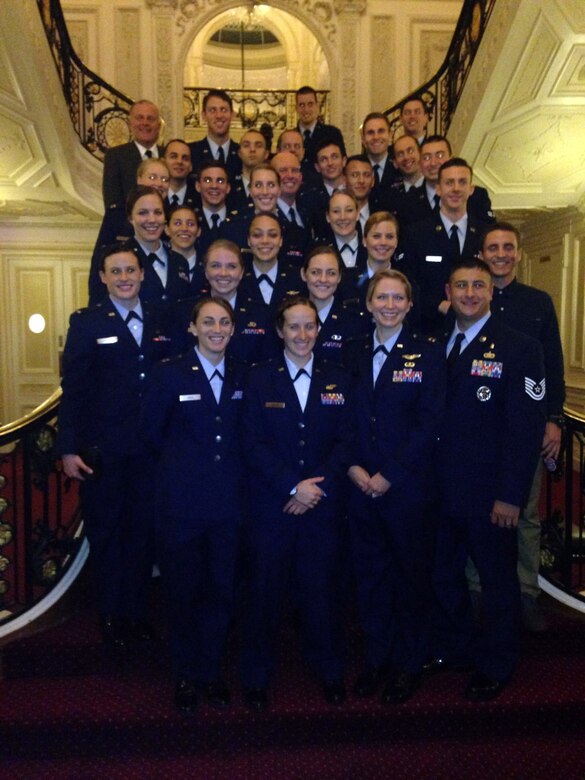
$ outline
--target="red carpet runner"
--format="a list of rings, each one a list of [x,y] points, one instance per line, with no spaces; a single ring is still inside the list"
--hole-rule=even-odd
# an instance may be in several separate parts
[[[387,708],[372,700],[349,699],[345,706],[335,710],[321,700],[320,689],[305,674],[292,628],[284,632],[279,676],[273,685],[270,711],[259,716],[248,714],[240,702],[237,681],[232,670],[226,676],[233,689],[235,701],[229,710],[219,712],[203,704],[195,717],[184,718],[174,713],[166,643],[161,642],[122,657],[101,645],[92,615],[83,612],[56,628],[4,647],[0,713],[0,779],[65,779],[198,778],[205,780],[331,780],[346,779],[501,780],[585,779],[585,622],[555,611],[548,634],[525,636],[524,660],[512,684],[497,701],[486,704],[468,704],[461,696],[465,675],[450,673],[427,680],[416,696],[405,705]],[[355,630],[350,634],[348,684],[357,674],[359,639]],[[231,647],[227,666],[234,670],[236,647]]]

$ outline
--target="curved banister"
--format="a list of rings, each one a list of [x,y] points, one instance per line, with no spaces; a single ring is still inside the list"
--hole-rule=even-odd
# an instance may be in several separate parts
[[[545,516],[543,522],[541,552],[541,582],[543,590],[568,605],[585,612],[585,416],[578,412],[565,409],[566,428],[564,439],[564,451],[559,459],[556,473],[547,474],[545,488]]]
[[[59,0],[37,0],[38,5],[50,48],[58,71],[66,101],[74,128],[83,146],[101,161],[109,147],[126,142],[131,138],[127,120],[129,111],[134,101],[123,93],[110,85],[86,66],[77,55],[71,42]]]
[[[410,99],[420,97],[424,100],[429,116],[429,129],[427,134],[437,134],[446,135],[470,69],[487,25],[496,0],[464,0],[462,8],[451,43],[444,60],[438,71],[432,78],[388,109],[383,112],[389,119],[393,138],[398,134],[401,127],[399,114],[401,106]]]
[[[59,0],[37,0],[40,13],[74,127],[84,147],[101,161],[109,147],[128,141],[130,137],[127,119],[133,100],[107,83],[84,64],[75,52],[71,42]],[[430,116],[429,126],[433,133],[446,133],[496,0],[464,0],[462,8],[449,49],[441,66],[434,76],[385,112],[389,119],[394,137],[401,128],[399,116],[401,105],[410,98],[421,96],[425,102]],[[286,94],[274,108],[275,91],[263,91],[261,98],[256,97],[252,101],[254,90],[242,92],[239,114],[243,128],[250,125],[247,110],[253,102],[253,112],[273,126],[288,123]],[[185,88],[183,98],[190,107],[186,112],[185,121],[188,127],[200,115],[201,89]]]
[[[0,426],[0,443],[6,443],[13,434],[18,434],[21,429],[25,428],[27,424],[50,412],[56,412],[60,398],[62,393],[61,388],[57,388],[52,395],[32,411],[12,422]]]
[[[55,464],[56,419],[61,391],[57,389],[51,397],[30,413],[0,428],[0,637],[17,629],[53,604],[76,577],[87,555],[87,546],[83,534],[83,523],[79,505],[77,482],[68,480]]]

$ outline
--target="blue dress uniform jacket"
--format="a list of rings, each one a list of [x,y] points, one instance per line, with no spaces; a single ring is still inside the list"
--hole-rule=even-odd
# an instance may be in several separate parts
[[[274,323],[267,307],[238,294],[234,308],[235,318],[235,328],[227,349],[227,354],[247,365],[267,360],[276,356],[282,351],[282,344],[276,333]],[[190,324],[193,307],[201,298],[210,296],[209,288],[201,291],[200,295],[178,301],[175,307],[175,314],[178,320],[180,332],[186,333]]]
[[[435,571],[435,588],[445,619],[439,627],[438,654],[457,662],[473,661],[478,669],[493,680],[505,681],[513,671],[519,652],[519,587],[516,569],[517,560],[515,531],[492,524],[489,516],[496,499],[522,508],[526,501],[542,443],[545,421],[545,386],[542,350],[538,342],[500,323],[492,315],[472,342],[461,354],[449,374],[446,407],[437,460],[440,486],[441,522],[438,531]],[[473,560],[481,580],[484,612],[483,631],[475,635],[464,569],[468,555]]]
[[[510,327],[538,340],[542,344],[546,381],[546,397],[547,413],[548,417],[562,415],[565,398],[564,367],[563,354],[558,322],[552,299],[546,292],[524,284],[515,279],[503,288],[494,287],[493,299],[491,304],[492,316]]]
[[[432,537],[428,507],[435,496],[434,460],[445,401],[446,381],[446,365],[443,347],[425,337],[418,337],[403,329],[385,361],[374,387],[372,367],[373,336],[347,343],[348,362],[355,376],[354,396],[360,400],[355,404],[356,438],[352,463],[361,466],[371,475],[380,473],[392,484],[387,493],[373,500],[352,484],[350,496],[350,513],[352,537],[352,552],[357,581],[361,620],[366,640],[367,663],[374,668],[390,662],[396,669],[419,673],[428,653],[428,613],[430,598],[430,571],[432,556]]]
[[[339,146],[344,156],[346,154],[344,138],[341,131],[338,127],[318,121],[315,125],[309,139],[305,138],[304,133],[300,126],[296,126],[303,139],[305,153],[301,165],[303,171],[314,169],[314,164],[316,160],[316,147],[322,142],[327,140],[334,144]]]
[[[142,301],[153,305],[160,309],[169,309],[177,299],[188,297],[191,293],[188,264],[184,257],[163,244],[167,258],[167,284],[163,285],[152,264],[133,234],[127,242],[140,259],[144,272],[144,279],[142,283],[140,296]],[[100,268],[100,254],[97,244],[92,259],[89,277],[89,301],[92,306],[103,300],[107,295],[107,288],[101,281],[99,274]]]
[[[108,298],[95,307],[76,311],[71,316],[63,358],[62,399],[60,405],[58,446],[60,454],[77,453],[82,447],[97,446],[104,451],[127,454],[139,451],[142,445],[138,432],[138,405],[149,370],[157,362],[180,351],[182,344],[166,318],[143,303],[144,329],[140,347],[126,325]]]
[[[136,253],[142,260],[144,271],[144,279],[141,286],[141,300],[145,301],[162,309],[170,309],[177,300],[190,295],[191,291],[189,279],[188,261],[180,254],[164,246],[167,258],[167,281],[164,287],[160,278],[154,268],[152,262],[145,254],[135,238],[130,241]]]
[[[146,608],[148,583],[153,561],[153,462],[145,451],[138,429],[140,399],[147,376],[156,362],[178,351],[176,334],[169,328],[162,316],[143,303],[143,335],[140,347],[108,297],[101,305],[72,313],[63,359],[62,397],[59,414],[58,452],[62,455],[79,453],[90,447],[98,447],[102,474],[97,480],[81,482],[81,498],[96,583],[98,607],[102,613],[143,620]]]
[[[314,353],[317,357],[340,365],[344,365],[344,347],[348,340],[368,333],[371,329],[371,319],[368,313],[361,312],[347,306],[335,297],[327,318],[321,324],[314,349]]]
[[[424,220],[432,216],[433,211],[428,198],[424,181],[421,185],[411,188],[406,195],[403,205],[403,225]],[[474,219],[487,224],[495,220],[490,198],[486,189],[476,185],[467,203],[467,212]]]
[[[237,557],[242,498],[242,460],[239,435],[239,425],[243,400],[243,366],[227,357],[219,404],[215,399],[210,383],[194,349],[182,356],[159,364],[153,372],[144,396],[141,419],[144,438],[159,456],[156,475],[157,543],[166,595],[172,653],[177,676],[206,683],[218,677],[222,651],[233,608],[234,575]]]
[[[305,294],[305,286],[300,276],[299,270],[279,260],[276,279],[269,305],[265,303],[252,265],[253,261],[246,261],[246,270],[238,288],[238,294],[264,307],[268,310],[269,319],[273,320],[278,306],[285,297],[295,296]]]
[[[328,683],[342,678],[342,637],[336,581],[344,516],[345,476],[350,456],[351,422],[348,375],[341,368],[315,359],[305,412],[301,408],[283,357],[251,368],[246,388],[243,438],[248,477],[250,503],[247,535],[250,563],[250,595],[242,659],[242,674],[244,685],[265,688],[275,662],[278,623],[289,580],[293,581],[295,601],[301,613],[306,655],[317,677]],[[299,516],[284,514],[283,509],[290,498],[290,491],[303,479],[319,476],[326,478],[319,485],[326,494],[316,507]]]
[[[192,167],[194,175],[198,176],[199,169],[202,163],[215,159],[213,155],[207,137],[198,141],[189,143],[192,160]],[[239,144],[230,138],[229,150],[225,164],[229,176],[230,182],[234,182],[237,176],[241,174],[242,167],[242,163],[238,154]]]
[[[416,280],[420,288],[421,310],[420,327],[426,333],[434,333],[445,328],[445,317],[438,312],[439,303],[445,299],[445,287],[453,264],[461,258],[454,256],[447,233],[438,213],[428,219],[409,225],[405,233],[402,247],[404,251],[404,272],[408,277]],[[467,230],[464,245],[460,257],[467,258],[475,257],[480,249],[479,243],[482,232],[486,225],[468,216]]]

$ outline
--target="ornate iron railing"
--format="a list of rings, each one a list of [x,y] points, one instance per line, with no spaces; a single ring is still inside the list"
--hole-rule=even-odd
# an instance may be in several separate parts
[[[246,90],[227,90],[233,101],[235,117],[232,126],[236,128],[247,129],[253,128],[260,129],[262,125],[268,125],[275,131],[281,131],[288,127],[295,127],[296,120],[295,90],[263,90],[250,89]],[[211,87],[183,87],[184,109],[184,122],[186,128],[194,129],[204,126],[202,121],[203,99]],[[317,97],[320,107],[320,115],[324,122],[329,120],[328,90],[317,91]]]
[[[59,389],[43,404],[30,414],[13,423],[0,427],[0,634],[7,623],[13,621],[47,598],[63,579],[76,559],[84,540],[77,484],[68,480],[56,469],[54,460],[55,424],[60,394]]]
[[[427,134],[439,134],[446,135],[477,51],[484,33],[496,0],[465,0],[451,43],[444,61],[437,73],[427,82],[384,112],[389,119],[393,138],[402,134],[402,126],[400,120],[400,109],[405,102],[415,97],[421,97],[425,103],[429,117]]]
[[[64,95],[74,128],[84,147],[102,161],[108,148],[129,141],[130,135],[127,117],[133,101],[121,92],[112,87],[83,64],[73,49],[59,0],[37,0],[48,41],[60,78]]]
[[[59,0],[37,0],[50,47],[56,64],[73,124],[82,144],[98,159],[102,159],[107,149],[111,146],[126,142],[130,137],[127,116],[133,100],[111,86],[83,64],[72,47]],[[400,106],[409,98],[420,96],[425,102],[429,116],[429,132],[446,134],[473,61],[496,0],[465,0],[448,53],[440,69],[430,80],[385,112],[390,121],[393,137],[401,133]],[[293,90],[228,90],[234,101],[236,114],[235,128],[260,128],[263,124],[278,131],[295,124],[296,120]],[[185,129],[202,128],[202,100],[209,87],[185,87],[183,91]],[[328,119],[328,91],[320,91],[318,95],[322,118]]]
[[[546,491],[546,506],[541,549],[541,573],[551,584],[585,604],[585,418],[568,412],[564,454],[559,461],[557,472],[547,476]]]

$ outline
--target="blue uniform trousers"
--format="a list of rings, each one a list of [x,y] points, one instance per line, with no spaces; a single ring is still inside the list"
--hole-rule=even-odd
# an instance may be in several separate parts
[[[90,545],[90,559],[94,584],[94,591],[100,613],[138,620],[144,619],[148,613],[148,596],[154,558],[154,465],[151,458],[141,453],[126,454],[102,452],[102,475],[96,481],[83,481],[80,487],[86,534]]]
[[[443,517],[438,529],[433,577],[435,591],[440,608],[438,613],[435,654],[455,663],[470,663],[493,680],[504,681],[511,675],[519,656],[520,628],[519,614],[520,604],[520,591],[517,573],[517,542],[516,531],[494,525],[487,516],[471,516],[465,517]],[[474,623],[465,571],[465,563],[469,555],[479,573],[483,595],[483,622],[479,628]]]
[[[343,639],[338,592],[339,561],[342,532],[339,518],[324,513],[317,508],[297,517],[276,511],[272,514],[259,513],[250,521],[248,532],[250,551],[250,602],[244,630],[244,642],[241,664],[242,682],[248,687],[267,687],[275,663],[280,617],[289,586],[292,600],[300,615],[305,656],[317,678],[325,682],[337,681],[343,677]]]
[[[400,490],[391,488],[382,498],[372,499],[353,486],[351,500],[352,550],[357,581],[361,624],[365,635],[366,658],[368,665],[375,667],[389,663],[395,668],[415,673],[419,672],[428,655],[428,628],[430,593],[430,567],[432,555],[432,537],[429,519],[428,504]]]

